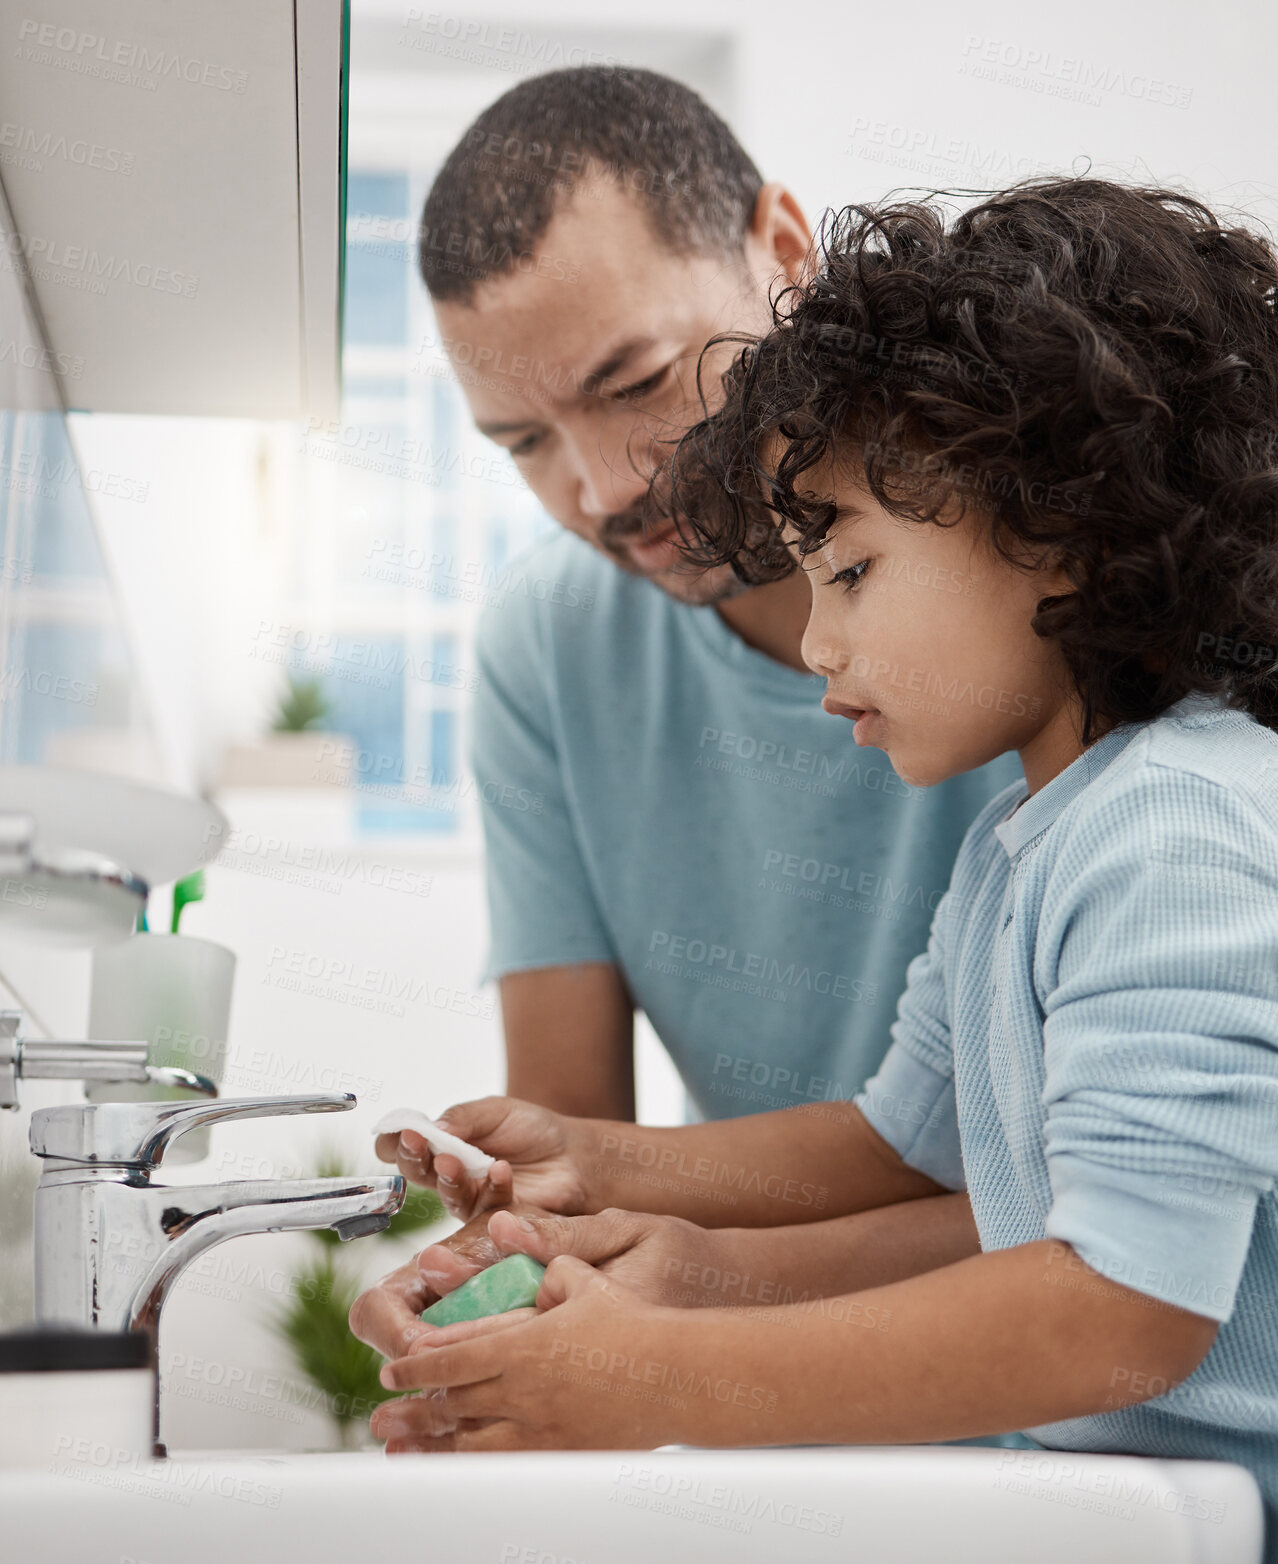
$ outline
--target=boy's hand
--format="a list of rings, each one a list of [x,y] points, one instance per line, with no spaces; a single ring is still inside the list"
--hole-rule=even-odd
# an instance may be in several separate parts
[[[682,1348],[689,1361],[673,1365],[671,1346],[680,1341],[678,1317],[642,1301],[636,1294],[577,1259],[563,1255],[551,1262],[538,1297],[537,1312],[517,1311],[502,1318],[511,1322],[392,1361],[382,1368],[382,1383],[393,1390],[416,1392],[379,1405],[370,1420],[373,1434],[386,1442],[388,1452],[557,1448],[651,1448],[679,1437],[677,1398],[653,1390],[647,1396],[634,1394],[646,1384],[656,1385],[674,1369],[684,1375],[695,1367],[695,1349]]]
[[[587,1208],[586,1179],[575,1126],[580,1122],[530,1103],[507,1097],[490,1097],[451,1107],[437,1121],[439,1125],[498,1159],[481,1180],[469,1177],[456,1157],[446,1153],[434,1154],[424,1139],[411,1130],[378,1136],[374,1147],[380,1160],[394,1163],[409,1182],[436,1188],[450,1214],[465,1222],[480,1213],[519,1201],[546,1210],[574,1213]]]
[[[705,1278],[717,1281],[724,1274],[719,1252],[721,1237],[680,1218],[657,1216],[610,1208],[595,1215],[566,1216],[535,1212],[496,1211],[490,1217],[487,1236],[497,1258],[522,1252],[547,1265],[557,1256],[566,1255],[584,1260],[649,1303],[667,1306],[704,1306],[731,1301],[727,1296],[717,1296],[700,1284]],[[440,1259],[446,1267],[459,1263],[455,1259]],[[429,1251],[418,1258],[425,1261]]]

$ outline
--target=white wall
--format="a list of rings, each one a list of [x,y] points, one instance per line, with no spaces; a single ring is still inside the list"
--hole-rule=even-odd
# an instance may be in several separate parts
[[[1278,12],[1262,0],[1241,0],[1208,13],[1188,0],[1151,4],[1080,0],[1070,6],[1026,5],[1015,0],[970,0],[960,7],[932,0],[894,6],[844,5],[825,0],[804,6],[789,25],[774,10],[754,5],[738,10],[727,0],[710,0],[698,7],[698,24],[743,17],[739,122],[767,177],[789,180],[812,213],[829,204],[880,197],[894,185],[943,184],[1002,186],[1042,165],[1064,172],[1086,157],[1097,175],[1189,185],[1212,200],[1247,205],[1271,222],[1277,213],[1271,156],[1276,118],[1271,85]],[[657,0],[644,11],[655,23],[678,10],[669,0]],[[1187,108],[1159,101],[1176,89],[1190,92]],[[590,13],[588,3],[561,6],[564,15]],[[1083,81],[1110,83],[1086,93]]]

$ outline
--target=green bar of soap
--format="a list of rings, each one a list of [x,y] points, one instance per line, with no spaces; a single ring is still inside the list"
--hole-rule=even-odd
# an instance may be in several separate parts
[[[423,1321],[438,1326],[487,1317],[534,1304],[546,1268],[525,1254],[513,1254],[481,1271],[428,1307],[420,1316]]]

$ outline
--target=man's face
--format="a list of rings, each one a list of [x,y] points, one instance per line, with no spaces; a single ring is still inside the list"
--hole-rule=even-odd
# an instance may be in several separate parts
[[[479,429],[511,453],[524,479],[551,517],[631,573],[648,578],[678,600],[699,605],[721,601],[742,589],[728,565],[704,571],[683,559],[673,524],[655,515],[646,502],[650,478],[669,458],[673,440],[702,416],[696,385],[697,359],[709,338],[725,330],[759,335],[771,323],[765,285],[776,268],[750,238],[740,259],[677,255],[653,234],[638,202],[607,180],[581,185],[553,218],[531,263],[481,285],[469,304],[445,301],[434,304],[440,332]],[[738,349],[718,348],[701,376],[711,407],[718,401],[718,378]]]

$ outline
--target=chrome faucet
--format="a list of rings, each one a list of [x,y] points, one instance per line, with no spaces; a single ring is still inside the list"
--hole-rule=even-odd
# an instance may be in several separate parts
[[[150,1180],[171,1141],[186,1131],[224,1121],[291,1114],[345,1111],[357,1105],[353,1093],[316,1094],[200,1101],[118,1102],[74,1104],[39,1109],[32,1114],[28,1142],[44,1166],[34,1197],[35,1310],[38,1320],[65,1322],[116,1331],[144,1328],[157,1333],[162,1304],[181,1272],[210,1247],[232,1237],[285,1230],[332,1228],[344,1241],[384,1229],[403,1204],[407,1185],[400,1174],[296,1180],[254,1180],[195,1185],[158,1185]],[[215,1099],[216,1084],[190,1072],[147,1066],[145,1042],[25,1042],[17,1037],[17,1016],[0,1014],[0,1108],[17,1106],[17,1081],[29,1077],[131,1080],[187,1086]]]
[[[195,1185],[155,1185],[150,1177],[173,1138],[189,1130],[223,1121],[288,1114],[345,1111],[357,1104],[353,1093],[323,1093],[203,1102],[109,1103],[60,1106],[36,1110],[30,1122],[30,1147],[45,1162],[34,1200],[35,1302],[37,1318],[118,1330],[158,1327],[161,1305],[182,1270],[213,1245],[238,1235],[331,1227],[343,1240],[382,1230],[404,1203],[405,1183],[401,1175],[241,1181]]]

